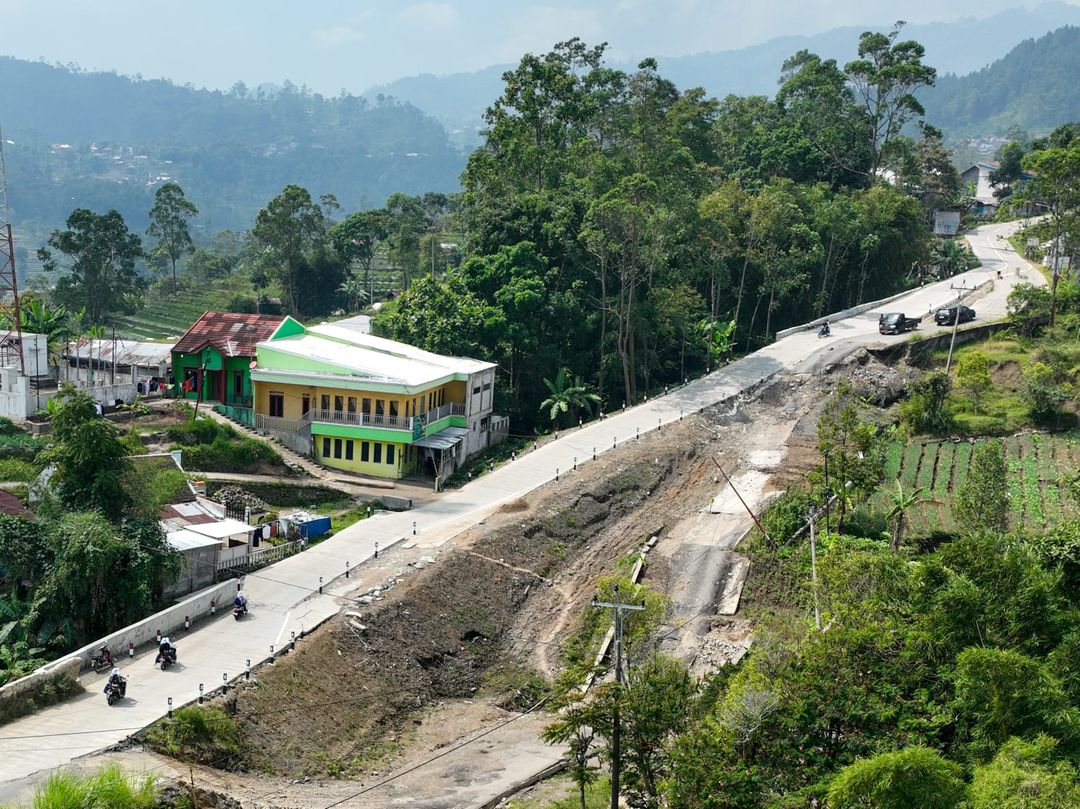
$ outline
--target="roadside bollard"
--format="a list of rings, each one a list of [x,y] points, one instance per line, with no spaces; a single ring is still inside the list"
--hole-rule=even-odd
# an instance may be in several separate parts
[[[594,446],[592,454],[592,458],[595,462],[597,451],[595,446]]]
[[[216,611],[216,601],[212,599],[210,605],[210,613],[213,617]]]
[[[554,432],[554,440],[558,440],[559,435],[557,430],[555,431]]]
[[[222,678],[223,676],[223,683],[222,692],[223,694],[227,693],[228,685],[228,678],[227,673],[223,673]]]
[[[190,623],[189,616],[185,616],[184,623],[184,629],[187,630],[190,628]]]
[[[319,578],[319,583],[318,590],[319,594],[323,594],[323,578],[321,575]]]
[[[379,546],[378,542],[374,542],[374,558],[377,559],[379,555]]]
[[[658,418],[658,429],[657,427],[658,432],[662,432],[662,418]]]
[[[639,427],[634,429],[636,429],[636,440],[640,440],[640,429]]]
[[[273,644],[271,644],[270,647],[270,662],[273,663],[275,655],[275,648]]]
[[[345,563],[345,577],[348,578],[350,577],[349,563],[347,560]]]
[[[162,634],[160,629],[159,629],[157,630],[156,631],[156,640],[159,645],[160,645]]]
[[[683,419],[684,413],[683,409],[680,409],[680,421],[684,420]]]
[[[296,635],[295,631],[291,631],[290,634],[290,639],[291,645],[295,646],[296,639]]]
[[[574,456],[573,461],[573,470],[576,471],[577,469],[577,458],[578,457]]]
[[[133,658],[134,656],[134,646],[133,642],[129,642],[128,647],[128,654],[129,658]]]
[[[617,445],[617,439],[614,435],[613,437],[613,442],[612,446],[614,450],[615,449]]]
[[[199,682],[199,691],[198,704],[203,704],[204,696],[204,684]]]
[[[251,671],[251,663],[250,659],[246,659],[245,668],[245,679],[250,681]]]
[[[168,708],[167,715],[169,719],[173,719],[173,699],[170,695],[167,699]]]
[[[581,417],[579,417],[579,428],[582,427],[583,421]]]
[[[559,480],[559,469],[560,468],[556,467],[555,472],[555,481],[558,482]]]
[[[516,461],[516,450],[515,450],[513,451],[512,452],[512,461]]]
[[[414,536],[417,535],[417,525],[416,521],[412,521],[412,533]]]

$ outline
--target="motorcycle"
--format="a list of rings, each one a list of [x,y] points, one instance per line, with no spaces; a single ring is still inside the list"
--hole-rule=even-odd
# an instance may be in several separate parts
[[[112,706],[126,696],[126,679],[122,678],[117,682],[111,680],[106,684],[105,691],[108,705]]]
[[[247,614],[247,604],[237,604],[239,605],[234,605],[233,614],[234,619],[238,621],[245,615]]]
[[[161,670],[164,671],[172,665],[176,663],[177,657],[176,647],[172,646],[167,651],[159,652],[158,659],[154,662],[159,662]]]
[[[95,673],[99,673],[112,669],[114,665],[114,661],[110,651],[107,647],[103,647],[99,653],[92,659],[91,664]]]
[[[818,338],[830,337],[831,333],[831,329],[826,325],[822,325],[818,330],[817,334]]]

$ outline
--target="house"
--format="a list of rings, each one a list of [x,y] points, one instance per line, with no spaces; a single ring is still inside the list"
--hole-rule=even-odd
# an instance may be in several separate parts
[[[970,191],[974,202],[975,214],[982,218],[992,218],[995,214],[999,204],[998,198],[994,195],[995,187],[990,178],[990,173],[999,169],[999,164],[995,162],[978,162],[960,174],[965,185]]]
[[[400,478],[419,470],[431,474],[438,485],[468,457],[503,439],[508,429],[508,418],[493,414],[495,364],[473,359],[444,356],[335,324],[306,327],[288,317],[269,338],[257,346],[257,361],[250,373],[254,387],[254,424],[257,429],[272,433],[295,450],[310,455],[327,467],[379,477]]]
[[[171,348],[168,344],[128,340],[123,338],[107,339],[93,339],[84,337],[67,344],[64,351],[66,366],[61,373],[62,381],[75,383],[78,387],[130,387],[129,395],[116,396],[129,401],[137,394],[144,396],[159,393],[161,386],[167,382],[170,374]]]
[[[173,378],[178,387],[178,395],[190,400],[208,401],[240,408],[251,408],[252,392],[249,367],[254,359],[256,344],[269,338],[285,319],[281,315],[205,312],[188,330],[171,349]]]
[[[995,194],[998,186],[991,182],[990,174],[1000,168],[999,162],[977,162],[960,174],[966,187],[970,190],[974,206],[974,213],[981,218],[993,218],[1001,202]],[[1018,186],[1022,187],[1035,176],[1031,173],[1021,172]]]

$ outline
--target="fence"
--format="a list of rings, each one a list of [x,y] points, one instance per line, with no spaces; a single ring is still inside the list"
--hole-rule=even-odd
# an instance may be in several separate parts
[[[278,545],[260,549],[239,557],[217,563],[217,572],[220,573],[241,568],[250,569],[278,561],[303,549],[303,540],[297,540]]]
[[[254,414],[252,408],[225,404],[216,404],[213,409],[217,412],[229,418],[239,422],[249,427],[254,427]]]

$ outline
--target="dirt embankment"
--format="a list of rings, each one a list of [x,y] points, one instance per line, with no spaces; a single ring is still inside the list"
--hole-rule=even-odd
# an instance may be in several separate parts
[[[554,486],[511,504],[460,540],[439,561],[400,579],[385,601],[345,613],[300,642],[294,652],[258,673],[257,681],[229,696],[229,707],[239,719],[251,751],[248,762],[251,768],[289,776],[361,776],[386,769],[401,746],[417,734],[423,708],[440,702],[486,695],[497,705],[521,709],[534,698],[538,662],[550,669],[558,658],[552,623],[521,625],[521,615],[559,615],[557,627],[566,635],[570,617],[585,607],[597,577],[614,571],[617,559],[663,525],[662,516],[651,521],[641,510],[649,498],[676,498],[685,461],[694,450],[683,441],[665,442],[667,435],[643,439],[618,456],[591,464],[572,485]],[[539,662],[530,652],[540,645],[554,655]]]

